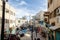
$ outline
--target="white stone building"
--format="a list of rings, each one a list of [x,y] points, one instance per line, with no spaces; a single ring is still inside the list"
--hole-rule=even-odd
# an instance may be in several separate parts
[[[27,20],[22,18],[17,18],[16,21],[16,26],[19,27],[26,24]]]
[[[8,4],[10,3],[6,3],[5,8],[5,29],[8,30],[10,26],[11,27],[15,27],[15,9],[10,5]],[[1,32],[1,27],[2,21],[1,23],[2,19],[2,6],[3,8],[2,4],[2,0],[0,0],[0,34]]]
[[[35,16],[35,19],[40,20],[44,20],[44,11],[42,11],[38,12]]]

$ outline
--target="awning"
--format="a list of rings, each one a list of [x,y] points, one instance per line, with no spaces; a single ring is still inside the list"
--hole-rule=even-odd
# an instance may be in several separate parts
[[[48,28],[52,29],[50,30],[56,30],[60,28],[60,27],[53,26]]]

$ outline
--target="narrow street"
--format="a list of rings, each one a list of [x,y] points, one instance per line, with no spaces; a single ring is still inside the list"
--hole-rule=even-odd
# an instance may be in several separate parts
[[[0,40],[60,40],[60,0],[0,0]]]
[[[28,31],[25,35],[25,36],[20,39],[22,40],[31,40],[31,32]]]
[[[20,39],[22,40],[31,40],[31,32],[28,31],[25,35],[25,36]],[[45,40],[45,38],[44,38],[38,33],[37,32],[37,37],[36,37],[36,33],[34,31],[33,34],[33,40],[36,38],[36,40],[38,38],[40,38],[40,40]]]

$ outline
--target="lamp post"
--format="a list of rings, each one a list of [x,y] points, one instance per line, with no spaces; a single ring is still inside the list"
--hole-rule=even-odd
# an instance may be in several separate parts
[[[32,27],[31,36],[31,40],[33,40],[33,25],[31,25]]]
[[[33,25],[32,16],[30,14],[31,21],[31,25],[32,29],[31,34],[31,40],[33,40]]]
[[[5,2],[9,1],[7,0],[2,0],[2,6],[3,4],[2,11],[2,22],[1,33],[1,40],[4,40],[4,31],[5,19],[5,5],[6,3]]]

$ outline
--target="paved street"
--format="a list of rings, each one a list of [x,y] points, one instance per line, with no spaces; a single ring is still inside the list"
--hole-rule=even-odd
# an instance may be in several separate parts
[[[28,31],[25,35],[25,36],[20,39],[22,40],[31,40],[31,32]],[[40,36],[38,32],[37,35],[37,37],[36,37],[36,33],[34,31],[33,33],[33,40],[34,40],[34,38],[39,38],[41,39],[39,40],[45,40],[45,37],[44,39],[41,35]]]
[[[31,32],[28,31],[25,35],[25,36],[20,39],[22,40],[31,40]]]
[[[60,0],[0,0],[0,40],[60,40]],[[37,32],[41,32],[41,34],[39,33],[35,33]]]

